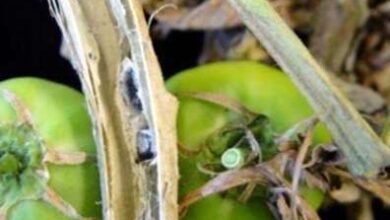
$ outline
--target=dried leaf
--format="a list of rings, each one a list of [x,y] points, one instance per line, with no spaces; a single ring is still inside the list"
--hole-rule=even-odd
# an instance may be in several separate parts
[[[331,189],[329,193],[332,198],[341,203],[350,203],[357,202],[361,197],[361,190],[354,184],[350,181],[343,181],[341,184],[340,188],[335,189]]]
[[[15,111],[17,117],[17,121],[20,123],[25,123],[30,125],[36,130],[34,123],[32,119],[31,113],[23,102],[14,94],[10,91],[6,89],[2,89],[1,91],[0,89],[0,95],[2,95],[5,99]]]
[[[340,72],[346,57],[352,45],[356,31],[364,24],[368,16],[368,8],[365,0],[347,0],[343,1],[333,0],[328,0],[326,1],[322,1],[317,10],[314,26],[314,33],[311,38],[310,48],[317,60],[330,70],[337,73]]]
[[[239,43],[230,48],[227,54],[227,55],[229,59],[234,59],[238,60],[240,59],[262,61],[266,61],[271,59],[269,55],[263,47],[250,31],[246,31],[243,36]]]
[[[374,80],[376,85],[377,85],[379,92],[384,96],[386,100],[388,105],[390,105],[390,61],[387,66],[380,71],[376,72],[374,76]],[[387,50],[390,52],[390,49]]]
[[[256,187],[256,184],[254,183],[251,183],[247,184],[247,185],[244,190],[238,198],[238,202],[239,201],[243,203],[246,203],[252,195],[252,194]]]
[[[326,169],[332,174],[353,181],[356,185],[369,192],[376,196],[378,198],[382,200],[385,204],[390,205],[390,182],[384,180],[378,179],[371,179],[355,177],[345,171],[339,169],[332,167],[334,168],[330,168]]]
[[[312,130],[315,125],[317,121],[316,121],[311,124],[311,125],[307,130],[305,134],[304,140],[299,150],[297,157],[295,161],[293,174],[292,178],[291,193],[291,208],[294,213],[294,216],[298,216],[295,214],[297,207],[297,200],[296,200],[298,193],[299,181],[301,176],[302,168],[303,163],[310,146],[312,142]]]
[[[162,10],[155,14],[155,18],[159,21],[166,24],[171,28],[176,29],[186,30],[190,29],[195,30],[202,30],[223,29],[241,26],[242,22],[237,14],[225,0],[205,0],[198,4],[199,1],[185,0],[142,0],[142,3],[146,11],[151,14],[168,4],[175,4],[178,8],[177,10],[169,9]],[[316,4],[317,1],[313,1],[309,4],[305,4],[306,7],[302,7],[294,1],[288,0],[270,0],[270,2],[278,13],[284,18],[285,22],[292,27],[301,26],[309,22],[313,13],[313,8]]]
[[[347,97],[352,103],[356,109],[363,113],[369,114],[373,114],[380,111],[384,109],[386,104],[384,99],[376,92],[369,88],[359,85],[355,83],[344,81],[340,79],[335,77],[331,73],[331,79],[335,84]]]
[[[95,161],[97,157],[86,154],[88,153],[82,152],[68,152],[55,150],[51,148],[48,148],[44,155],[43,161],[46,162],[54,164],[65,165],[71,165],[80,164],[84,163],[88,161]]]
[[[220,174],[198,189],[187,194],[182,200],[180,204],[180,210],[183,210],[190,205],[203,198],[209,196],[213,194],[219,193],[238,186],[249,183],[257,183],[264,184],[272,182],[276,182],[270,170],[266,166],[262,165],[258,165],[252,167],[235,170],[226,171]]]
[[[325,192],[329,190],[329,186],[328,182],[323,179],[325,178],[321,178],[317,176],[316,175],[306,171],[304,171],[302,175],[304,179],[306,184],[310,187],[312,188],[314,187],[319,189]]]
[[[72,219],[84,219],[77,211],[73,206],[66,201],[52,189],[48,187],[46,187],[44,193],[43,198],[42,200],[48,203],[62,213],[68,217]]]
[[[288,146],[286,143],[299,139],[298,136],[306,132],[311,129],[313,129],[313,126],[318,122],[318,118],[314,116],[301,121],[300,121],[292,126],[286,131],[276,139],[276,143],[281,146],[280,147],[280,151],[284,151],[288,149],[289,144]]]
[[[381,136],[384,141],[384,143],[388,145],[389,147],[390,145],[390,117],[388,117],[385,122],[383,128]]]
[[[388,205],[390,205],[390,185],[389,183],[378,180],[376,182],[375,180],[359,179],[355,180],[355,181],[359,186],[368,191],[372,193],[381,200]]]
[[[288,220],[293,219],[292,213],[284,197],[280,196],[277,200],[276,204],[280,214],[283,220]]]
[[[292,208],[293,207],[290,207],[288,203],[284,194],[280,193],[277,198],[276,201],[276,205],[281,216],[283,220],[320,220],[320,218],[315,210],[312,209],[310,205],[306,204],[308,203],[301,198],[299,197],[294,198],[298,201],[297,213],[295,215]]]
[[[317,163],[317,164],[322,163],[320,164],[333,165],[340,165],[345,163],[345,158],[340,151],[340,149],[336,147],[336,146],[332,144],[327,144],[329,145],[320,145],[315,148],[312,150],[311,159],[305,166],[307,167],[312,166]]]
[[[205,33],[203,48],[199,59],[199,63],[205,63],[222,60],[250,60],[261,61],[265,62],[270,60],[270,56],[268,54],[262,46],[253,35],[251,32],[246,29],[242,28],[233,29],[209,31]]]
[[[310,220],[320,220],[320,218],[317,213],[307,202],[302,199],[300,201],[299,208],[300,208],[299,210],[302,217],[303,215],[303,219]]]
[[[160,11],[160,12],[154,16],[161,22],[168,24],[171,28],[184,30],[187,29],[216,29],[234,27],[240,25],[241,21],[234,10],[230,6],[227,1],[221,0],[209,0],[193,7],[180,7],[177,9],[168,9]],[[159,4],[149,5],[147,1],[144,1],[144,6],[149,13],[153,13],[156,9],[169,2],[170,1],[160,1]]]

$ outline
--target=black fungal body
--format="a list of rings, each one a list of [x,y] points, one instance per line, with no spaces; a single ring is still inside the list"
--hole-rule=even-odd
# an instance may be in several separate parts
[[[144,108],[141,95],[140,94],[140,89],[137,74],[137,70],[129,58],[125,58],[122,64],[121,87],[124,100],[127,105],[133,109],[132,115],[130,118],[130,122],[137,131],[136,137],[136,141],[138,157],[138,162],[146,161],[152,159],[156,156],[154,144],[154,137],[153,132],[148,125],[148,122],[145,115]]]
[[[124,86],[123,86],[125,90],[124,92],[128,99],[129,103],[136,111],[141,112],[142,112],[143,108],[142,104],[141,99],[139,96],[139,92],[138,87],[134,79],[134,75],[136,74],[134,68],[130,67],[124,70],[123,79]]]

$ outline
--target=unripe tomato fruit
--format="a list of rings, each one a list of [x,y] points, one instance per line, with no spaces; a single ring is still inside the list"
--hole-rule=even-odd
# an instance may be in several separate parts
[[[166,84],[169,91],[179,98],[179,110],[177,120],[177,129],[179,143],[189,150],[195,151],[216,131],[234,119],[232,112],[223,107],[208,102],[181,95],[191,93],[213,93],[222,94],[235,100],[252,112],[264,115],[268,117],[273,128],[279,134],[301,121],[308,118],[314,114],[307,102],[290,80],[280,71],[264,65],[249,61],[235,61],[231,62],[223,62],[205,65],[184,71],[169,79]],[[238,219],[243,220],[273,219],[265,203],[264,198],[253,196],[245,205],[225,195],[214,195],[203,199],[190,206],[183,219],[190,220],[204,220],[213,219],[234,220]],[[198,170],[197,166],[197,157],[189,156],[179,150],[179,164],[180,176],[179,193],[181,197],[205,184],[211,178]],[[306,199],[313,207],[318,208],[322,201],[324,195],[317,189],[310,189],[302,186],[301,192]],[[330,136],[322,124],[315,128],[313,139],[314,143],[323,143],[330,142]]]
[[[99,178],[96,160],[96,151],[92,133],[92,129],[85,102],[82,94],[66,86],[40,79],[27,77],[7,80],[0,83],[0,219],[8,220],[17,220],[40,219],[44,220],[75,219],[83,218],[96,219],[101,218]]]

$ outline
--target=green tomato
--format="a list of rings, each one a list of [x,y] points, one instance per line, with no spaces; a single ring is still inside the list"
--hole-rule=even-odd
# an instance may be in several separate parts
[[[89,218],[96,219],[101,217],[99,178],[96,160],[96,150],[92,134],[91,124],[82,94],[66,86],[40,79],[26,77],[7,80],[0,83],[0,219],[9,220],[43,219],[48,220]]]
[[[237,115],[219,105],[182,95],[197,92],[222,94],[235,100],[252,112],[267,116],[274,131],[280,134],[297,123],[313,115],[314,113],[304,98],[285,74],[268,66],[248,61],[238,61],[234,62],[224,62],[205,65],[184,71],[168,80],[166,85],[169,91],[176,95],[179,100],[179,110],[177,120],[178,142],[190,151],[196,151],[217,131],[237,119]],[[225,195],[214,195],[203,199],[190,206],[183,219],[189,220],[196,220],[221,219],[228,220],[239,219],[243,220],[268,219],[274,219],[260,195],[251,198],[245,205]],[[207,182],[211,178],[198,170],[197,163],[203,159],[198,156],[189,156],[184,152],[180,150],[179,161],[180,178],[179,189],[179,195],[183,196],[189,192],[198,188]],[[323,194],[317,189],[310,189],[306,186],[302,186],[301,192],[313,207],[318,208],[323,200]],[[323,143],[330,142],[331,137],[322,124],[315,128],[313,139],[314,143]]]

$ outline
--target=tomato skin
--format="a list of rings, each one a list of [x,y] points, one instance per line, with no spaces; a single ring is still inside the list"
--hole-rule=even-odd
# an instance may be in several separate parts
[[[6,90],[16,97],[23,105],[31,115],[31,119],[37,134],[43,141],[45,148],[63,152],[84,152],[90,155],[97,155],[92,133],[92,128],[83,95],[80,93],[68,87],[41,79],[29,77],[16,78],[0,82],[0,90]],[[62,165],[46,164],[49,177],[48,186],[75,209],[81,216],[86,217],[101,218],[101,208],[99,204],[100,198],[100,193],[98,169],[95,161],[87,161],[87,162],[75,165]],[[49,220],[53,219],[71,219],[57,210],[49,204],[40,199],[38,200],[25,200],[17,203],[8,209],[6,220],[45,219]],[[1,95],[0,100],[0,121],[3,123],[15,123],[17,119],[15,110],[5,98]]]
[[[222,94],[236,100],[252,112],[266,115],[270,120],[272,126],[277,133],[281,133],[295,124],[313,115],[313,111],[304,98],[290,80],[279,70],[252,61],[230,61],[203,65],[177,74],[167,81],[166,85],[169,91],[178,97],[180,105],[177,120],[177,128],[179,143],[189,150],[197,150],[206,139],[214,132],[233,120],[234,114],[221,106],[180,95],[193,92],[202,92]],[[234,200],[227,198],[222,198],[219,194],[204,199],[192,205],[184,219],[189,220],[204,220],[213,218],[230,220],[237,219],[249,220],[260,219],[273,219],[264,202],[259,199],[252,201],[245,205],[241,204]],[[179,195],[181,196],[201,186],[209,180],[208,176],[199,172],[196,166],[197,158],[180,154],[179,159],[180,176]],[[315,143],[330,143],[331,137],[322,124],[315,129],[313,139]],[[304,189],[312,205],[317,208],[321,203],[324,195],[317,189]],[[226,218],[219,218],[223,212]]]

